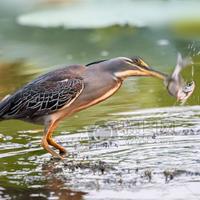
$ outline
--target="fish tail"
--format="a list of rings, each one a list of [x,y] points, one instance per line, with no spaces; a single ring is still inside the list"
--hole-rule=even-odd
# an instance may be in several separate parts
[[[178,78],[180,75],[180,73],[182,70],[183,69],[187,66],[193,63],[191,58],[189,57],[183,58],[181,54],[182,53],[178,53],[177,58],[177,63],[173,73],[172,72],[172,77],[176,78],[174,79],[178,79]]]
[[[183,58],[181,54],[182,53],[178,53],[177,60],[177,68],[179,68],[181,70],[187,66],[193,64],[192,58],[191,57],[187,57]]]

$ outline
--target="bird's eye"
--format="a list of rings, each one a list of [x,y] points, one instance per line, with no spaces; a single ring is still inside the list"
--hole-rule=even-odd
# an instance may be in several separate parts
[[[132,58],[132,62],[138,65],[142,64],[141,63],[141,58],[137,56]]]
[[[140,62],[139,58],[135,58],[134,61],[136,63],[140,63]]]
[[[139,59],[135,59],[136,62],[139,62]]]

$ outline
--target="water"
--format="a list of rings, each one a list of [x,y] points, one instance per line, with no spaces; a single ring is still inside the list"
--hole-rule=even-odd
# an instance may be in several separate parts
[[[184,106],[180,106],[173,97],[169,96],[162,82],[153,78],[131,78],[125,81],[121,89],[112,97],[100,104],[81,112],[62,122],[54,134],[54,138],[68,150],[70,154],[69,158],[63,161],[55,160],[41,148],[40,144],[43,131],[43,127],[15,120],[0,122],[0,199],[90,199],[174,199],[199,199],[200,173],[200,140],[200,119],[199,94],[200,76],[199,37],[194,36],[192,30],[188,29],[187,38],[182,29],[177,31],[168,27],[150,27],[112,26],[104,28],[75,29],[71,30],[60,27],[21,26],[16,20],[19,16],[29,16],[29,12],[37,11],[38,7],[30,8],[21,7],[9,13],[9,10],[0,18],[0,99],[19,88],[40,74],[56,68],[56,64],[87,63],[101,59],[106,59],[118,56],[128,56],[139,55],[156,69],[168,73],[172,71],[176,62],[177,52],[181,52],[184,56],[193,56],[194,65],[183,70],[183,75],[186,81],[195,80],[196,88],[193,94]]]
[[[109,197],[111,199],[125,199],[148,199],[149,195],[153,199],[159,199],[165,197],[165,199],[198,199],[200,194],[198,189],[200,185],[200,169],[199,165],[200,159],[200,141],[199,137],[200,133],[199,122],[200,110],[200,106],[189,106],[185,107],[168,107],[161,109],[149,109],[123,113],[116,113],[118,120],[111,121],[86,127],[72,134],[62,133],[54,138],[61,144],[68,149],[70,153],[70,157],[64,161],[52,160],[49,154],[45,154],[40,147],[41,132],[32,130],[26,131],[19,131],[16,139],[2,134],[3,142],[0,153],[2,166],[0,168],[1,183],[5,188],[1,188],[1,197],[6,199],[7,196],[17,199],[33,198],[64,199],[69,196],[69,200],[73,195],[75,199],[104,199]],[[25,139],[26,143],[22,144]]]

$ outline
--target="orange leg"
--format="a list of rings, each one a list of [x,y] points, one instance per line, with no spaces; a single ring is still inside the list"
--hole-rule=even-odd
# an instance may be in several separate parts
[[[53,122],[55,123],[51,123],[48,127],[49,128],[45,128],[45,132],[43,137],[42,140],[42,145],[44,149],[48,151],[48,152],[52,154],[52,156],[63,159],[63,156],[66,155],[67,152],[66,151],[63,147],[55,142],[52,138],[52,134],[56,127],[57,127],[57,123]],[[49,145],[53,146],[60,151],[60,155],[58,154],[49,147]]]
[[[53,132],[57,126],[57,123],[54,123],[52,127],[47,136],[47,141],[49,145],[53,146],[57,149],[59,150],[59,154],[62,156],[66,156],[67,154],[67,152],[64,147],[63,147],[55,142],[55,141],[52,137]]]

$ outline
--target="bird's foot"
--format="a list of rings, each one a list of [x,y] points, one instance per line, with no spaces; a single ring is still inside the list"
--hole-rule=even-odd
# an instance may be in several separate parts
[[[68,155],[67,152],[60,152],[58,155],[56,152],[56,155],[52,155],[51,160],[58,161],[63,161],[67,156]]]
[[[60,150],[59,154],[63,159],[67,157],[68,156],[68,152],[64,149],[65,150]]]

